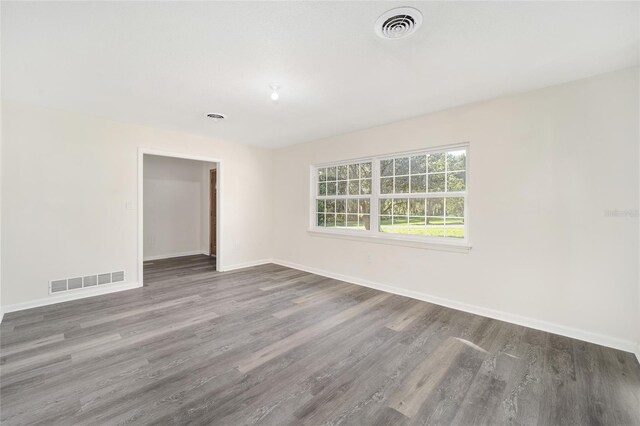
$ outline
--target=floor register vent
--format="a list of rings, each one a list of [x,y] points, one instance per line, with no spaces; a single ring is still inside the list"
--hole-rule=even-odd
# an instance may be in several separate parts
[[[68,291],[94,287],[114,283],[124,282],[125,278],[125,274],[124,271],[117,271],[115,272],[98,274],[81,277],[76,277],[49,281],[49,294],[53,294]]]

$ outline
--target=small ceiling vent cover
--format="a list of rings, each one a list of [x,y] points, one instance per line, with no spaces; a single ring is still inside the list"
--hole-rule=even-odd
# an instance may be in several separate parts
[[[215,121],[219,121],[225,119],[225,116],[221,114],[215,113],[210,113],[206,115],[207,117],[212,119]]]
[[[400,7],[388,11],[379,17],[375,25],[375,30],[378,35],[385,39],[398,39],[406,37],[413,33],[419,28],[422,23],[422,15],[420,11],[414,8],[408,7]]]

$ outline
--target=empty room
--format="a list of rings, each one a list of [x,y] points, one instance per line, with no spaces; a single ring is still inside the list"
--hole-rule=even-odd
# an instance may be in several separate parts
[[[0,152],[0,425],[29,425],[640,425],[640,2],[163,1],[1,1],[0,6],[1,141]]]

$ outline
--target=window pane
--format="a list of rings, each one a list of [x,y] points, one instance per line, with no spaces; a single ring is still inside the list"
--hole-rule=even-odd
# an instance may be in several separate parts
[[[342,227],[346,226],[346,214],[336,214],[336,221],[335,223],[336,227]]]
[[[465,191],[465,172],[457,172],[455,173],[447,173],[447,191],[451,192],[452,191]]]
[[[380,189],[382,194],[389,194],[393,193],[393,178],[381,178],[380,181]]]
[[[380,231],[386,233],[424,236],[429,234],[428,226],[425,226],[425,217],[423,216],[412,217],[402,216],[396,216],[380,215]],[[438,228],[443,228],[443,227],[441,222]],[[440,229],[440,235],[443,234],[442,229]],[[439,219],[442,223],[442,218]]]
[[[360,181],[361,183],[361,187],[360,187],[362,196],[363,195],[366,195],[371,194],[371,179],[364,179]]]
[[[411,157],[411,174],[417,174],[426,173],[426,157],[425,155],[421,155],[419,156],[415,156]]]
[[[369,214],[370,212],[370,200],[366,199],[360,199],[359,202],[360,211],[358,212],[365,214]]]
[[[410,216],[409,219],[409,223],[412,227],[425,226],[426,222],[426,220],[424,216]]]
[[[334,227],[335,225],[335,215],[333,214],[327,214],[325,218],[325,226],[328,227]]]
[[[426,230],[426,234],[427,236],[436,237],[444,237],[444,227],[442,226],[427,226]]]
[[[349,165],[349,179],[359,179],[359,165],[357,164],[353,164]]]
[[[409,176],[405,176],[403,177],[396,177],[395,180],[395,193],[408,193],[409,191]]]
[[[372,177],[371,172],[371,166],[372,166],[371,162],[366,162],[368,163],[362,163],[360,166],[360,178],[370,178]]]
[[[466,150],[460,150],[458,151],[451,151],[447,153],[447,171],[462,171],[466,170]]]
[[[367,230],[371,229],[370,228],[370,215],[368,214],[363,214],[359,215],[359,228]]]
[[[317,212],[319,213],[323,213],[325,210],[325,201],[323,200],[317,200]]]
[[[348,191],[350,195],[358,195],[359,193],[359,181],[357,180],[350,180],[348,186]]]
[[[358,213],[358,200],[356,199],[349,199],[347,202],[347,212],[350,213],[354,213],[354,214]]]
[[[326,195],[326,183],[319,183],[318,194],[322,196]]]
[[[336,195],[336,192],[337,184],[334,180],[333,182],[327,182],[327,195]]]
[[[446,199],[446,217],[464,217],[464,198],[460,197],[450,197]]]
[[[355,214],[348,214],[347,217],[347,227],[353,228],[357,228],[358,226],[358,216]]]
[[[329,213],[335,213],[335,200],[326,200],[326,212]]]
[[[413,216],[424,216],[425,214],[425,199],[410,199],[409,202],[409,214]]]
[[[414,193],[419,193],[426,192],[426,175],[419,175],[417,176],[411,176],[411,192]]]
[[[408,207],[408,200],[406,199],[394,199],[393,202],[393,214],[394,216],[399,215],[407,215]]]
[[[464,219],[455,219],[459,222],[451,225],[447,222],[445,230],[445,236],[451,238],[464,238]]]
[[[392,208],[393,202],[392,204],[392,199],[381,199],[380,202],[380,214],[383,215],[391,215],[392,213]]]
[[[345,213],[346,209],[346,204],[344,199],[340,199],[335,201],[336,209],[336,213]]]
[[[395,175],[408,175],[409,173],[409,160],[408,156],[403,158],[396,158],[395,161]]]
[[[445,223],[447,226],[447,227],[455,225],[460,225],[464,224],[464,218],[448,217],[445,218]]]
[[[379,222],[380,226],[380,231],[381,229],[384,233],[385,232],[385,228],[387,228],[391,226],[392,224],[392,217],[390,216],[385,216],[387,215],[383,216],[380,216]]]
[[[383,216],[380,221],[380,231],[386,233],[395,233],[393,234],[405,233],[406,225],[395,223],[395,225],[393,221],[393,217]]]
[[[444,216],[444,198],[427,198],[427,216]]]
[[[387,160],[381,160],[380,163],[380,175],[383,176],[392,176],[393,174],[393,161],[394,160],[391,159]]]
[[[326,226],[325,225],[325,215],[323,214],[317,214],[317,223],[316,221],[317,226],[322,227]]]
[[[329,167],[325,170],[327,170],[327,181],[332,181],[336,180],[336,168],[334,167]]]
[[[326,170],[325,168],[322,168],[318,169],[318,179],[321,183],[322,182],[326,180]]]
[[[432,174],[428,175],[428,192],[445,192],[445,173],[439,173],[437,174]]]
[[[408,223],[408,219],[407,216],[395,216],[394,214],[393,219],[393,224],[396,225],[405,225]]]
[[[427,217],[427,228],[426,235],[429,236],[440,237],[444,237],[445,233],[444,232],[444,219],[441,217],[434,218],[432,217]]]
[[[442,153],[437,153],[435,154],[428,154],[427,158],[428,173],[439,172],[445,172],[445,155]]]
[[[347,180],[348,176],[348,167],[347,165],[337,166],[337,179],[340,180]]]
[[[347,181],[338,181],[337,184],[337,195],[347,195]]]
[[[424,218],[413,218],[409,219],[405,216],[395,216],[391,217],[387,216],[381,216],[380,221],[380,231],[386,233],[413,235],[425,235]]]

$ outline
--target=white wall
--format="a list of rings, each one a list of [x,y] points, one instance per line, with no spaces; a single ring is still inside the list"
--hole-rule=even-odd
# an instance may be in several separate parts
[[[279,261],[379,285],[393,287],[398,291],[554,331],[633,350],[638,339],[638,217],[607,217],[605,210],[638,209],[638,113],[638,69],[631,69],[535,91],[462,107],[362,131],[281,149],[274,154],[274,211],[275,231],[274,257]],[[473,247],[469,254],[455,253],[314,236],[307,233],[309,217],[309,168],[311,164],[457,143],[470,141],[470,234]]]
[[[632,69],[514,96],[471,105],[371,129],[278,150],[273,152],[201,137],[113,122],[85,115],[57,111],[4,101],[2,107],[2,249],[1,294],[3,306],[15,309],[48,300],[47,285],[49,279],[125,268],[129,281],[136,278],[136,239],[137,148],[142,147],[223,159],[224,178],[221,189],[227,196],[222,210],[224,269],[273,257],[277,260],[396,289],[457,306],[618,347],[637,348],[640,335],[638,217],[606,217],[605,210],[638,209],[640,192],[639,177],[638,69]],[[471,253],[463,254],[310,236],[307,232],[309,197],[309,164],[470,141]]]
[[[215,163],[151,155],[144,155],[144,260],[173,257],[190,254],[203,253],[208,254],[209,230],[209,170],[215,168]]]
[[[221,190],[225,194],[220,219],[222,223],[221,248],[223,269],[270,258],[272,237],[271,214],[272,152],[208,138],[114,122],[85,115],[58,111],[5,101],[3,105],[2,200],[2,302],[5,308],[14,309],[51,300],[47,292],[48,281],[52,279],[125,269],[128,282],[137,280],[137,168],[138,148],[142,147],[219,159],[223,160]],[[260,214],[256,214],[256,205],[260,206]]]
[[[4,313],[2,301],[2,266],[1,235],[2,221],[1,217],[2,213],[2,190],[1,192],[2,184],[2,147],[3,143],[2,118],[2,102],[0,102],[0,322],[2,321]],[[1,74],[1,68],[2,70],[1,61],[1,54],[0,56],[0,81],[2,81]],[[1,84],[0,85],[0,99],[2,99],[2,95]],[[1,21],[1,13],[2,7],[0,7],[0,23]],[[0,46],[1,44],[1,32],[0,30]]]

